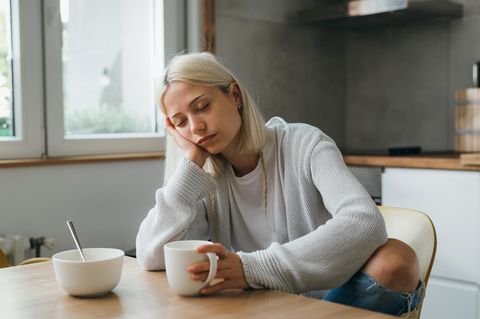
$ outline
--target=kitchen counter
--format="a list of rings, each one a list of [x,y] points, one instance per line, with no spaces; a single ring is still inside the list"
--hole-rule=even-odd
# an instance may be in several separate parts
[[[418,155],[399,156],[377,155],[344,155],[344,160],[347,165],[352,166],[388,167],[414,168],[431,169],[460,170],[475,171],[480,171],[480,165],[465,165],[461,163],[460,154],[436,155],[424,155],[420,154]]]

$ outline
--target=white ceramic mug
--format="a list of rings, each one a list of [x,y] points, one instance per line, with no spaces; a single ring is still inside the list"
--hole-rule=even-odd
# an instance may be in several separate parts
[[[168,243],[164,246],[165,266],[167,278],[169,285],[176,294],[183,296],[194,296],[199,295],[199,291],[203,288],[209,285],[211,281],[215,278],[217,270],[217,255],[213,253],[202,254],[197,252],[197,248],[204,245],[212,244],[211,242],[199,240],[186,240],[184,241],[177,241]],[[192,265],[204,261],[210,261],[210,266],[208,278],[204,281],[196,281],[192,279],[192,274],[187,271],[187,268]]]

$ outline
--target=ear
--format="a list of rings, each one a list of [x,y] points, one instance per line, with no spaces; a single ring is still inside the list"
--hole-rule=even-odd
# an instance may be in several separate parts
[[[231,93],[234,100],[237,104],[238,108],[240,108],[242,104],[242,100],[241,93],[239,87],[237,83],[234,83],[232,87]]]

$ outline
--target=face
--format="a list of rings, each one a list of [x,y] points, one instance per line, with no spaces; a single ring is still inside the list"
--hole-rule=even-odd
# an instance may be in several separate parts
[[[179,134],[188,140],[200,146],[212,154],[216,154],[224,152],[229,149],[234,149],[238,142],[240,134],[241,120],[239,109],[241,102],[240,93],[236,84],[229,93],[223,93],[218,87],[202,86],[194,85],[179,81],[173,81],[167,89],[164,96],[164,104],[167,116],[170,120]]]

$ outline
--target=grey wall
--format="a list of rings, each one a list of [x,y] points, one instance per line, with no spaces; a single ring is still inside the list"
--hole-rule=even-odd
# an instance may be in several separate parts
[[[471,65],[480,59],[480,2],[476,0],[456,0],[465,5],[465,17],[450,21],[424,21],[401,26],[394,26],[356,31],[342,31],[301,24],[296,19],[297,11],[319,5],[319,1],[221,0],[217,3],[217,52],[246,84],[258,99],[262,111],[267,118],[273,115],[281,115],[289,121],[300,121],[313,124],[321,128],[333,137],[342,148],[360,150],[384,149],[388,147],[418,145],[427,151],[453,150],[454,122],[454,91],[471,86]]]
[[[465,5],[465,18],[448,22],[432,21],[379,29],[350,32],[346,32],[346,89],[345,146],[350,149],[383,149],[396,146],[418,145],[427,150],[453,150],[454,122],[454,91],[472,86],[471,66],[474,62],[480,60],[480,3],[476,0],[462,1]]]
[[[319,1],[262,0],[219,0],[217,4],[217,54],[245,85],[256,99],[262,112],[266,119],[275,116],[281,116],[289,122],[305,122],[319,127],[335,139],[340,146],[343,142],[345,129],[344,124],[345,113],[344,104],[345,73],[344,69],[345,51],[343,31],[325,32],[314,26],[307,26],[297,22],[296,13],[301,9],[315,5]]]
[[[135,237],[140,223],[154,204],[156,189],[161,186],[163,177],[163,161],[134,161],[132,162],[102,163],[41,167],[9,168],[0,169],[1,190],[0,195],[0,234],[53,237],[57,244],[54,252],[74,248],[74,244],[69,234],[65,221],[71,219],[74,223],[84,247],[113,247],[127,250],[135,247]],[[45,256],[51,255],[52,252],[42,249]]]
[[[480,2],[476,0],[455,0],[465,6],[464,18],[450,21],[424,21],[412,24],[357,31],[344,31],[328,29],[299,23],[295,15],[298,11],[319,5],[321,1],[229,0],[218,0],[217,5],[217,52],[245,83],[259,100],[260,108],[266,117],[279,115],[290,121],[298,121],[310,123],[321,128],[334,138],[339,146],[348,150],[385,150],[389,147],[420,145],[425,151],[452,150],[454,133],[454,91],[471,86],[471,65],[480,59]],[[380,169],[352,169],[373,196],[380,195]]]

